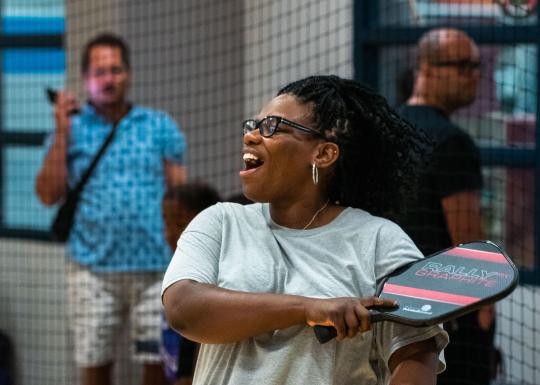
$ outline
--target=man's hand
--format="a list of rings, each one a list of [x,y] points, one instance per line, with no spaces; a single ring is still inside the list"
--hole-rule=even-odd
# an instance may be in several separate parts
[[[79,103],[73,94],[68,91],[58,91],[56,102],[54,106],[54,114],[56,126],[56,134],[65,138],[69,136],[70,132],[71,122],[70,116],[74,111],[79,109]]]
[[[56,203],[66,196],[67,188],[67,168],[66,161],[68,144],[71,126],[70,114],[72,114],[74,110],[79,108],[79,104],[74,95],[66,91],[61,91],[57,93],[54,109],[54,115],[56,128],[54,138],[51,146],[46,156],[43,164],[36,178],[36,192],[41,202],[46,205],[51,205]]]

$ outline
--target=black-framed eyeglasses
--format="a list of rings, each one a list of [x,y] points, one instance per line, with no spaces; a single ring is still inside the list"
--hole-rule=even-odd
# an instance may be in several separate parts
[[[267,116],[260,120],[252,119],[245,120],[242,124],[243,130],[244,135],[257,129],[259,130],[260,135],[267,138],[272,136],[276,132],[277,132],[281,123],[287,124],[289,126],[299,130],[319,137],[324,139],[324,135],[318,131],[314,129],[306,127],[298,123],[289,120],[279,116]]]
[[[459,72],[463,74],[470,73],[475,70],[480,69],[482,63],[478,60],[474,60],[464,59],[462,60],[434,62],[429,63],[432,65],[439,67],[453,67],[457,68]]]

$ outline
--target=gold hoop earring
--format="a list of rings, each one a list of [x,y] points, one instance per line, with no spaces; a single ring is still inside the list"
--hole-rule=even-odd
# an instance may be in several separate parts
[[[312,177],[314,185],[317,185],[319,181],[319,176],[318,169],[313,162],[312,167]]]

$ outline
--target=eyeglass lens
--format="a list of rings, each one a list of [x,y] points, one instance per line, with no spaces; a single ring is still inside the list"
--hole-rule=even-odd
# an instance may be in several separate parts
[[[274,134],[275,130],[277,129],[278,121],[273,117],[265,117],[260,123],[260,132],[262,136],[267,137],[268,137]]]
[[[252,119],[246,120],[243,124],[243,130],[244,134],[252,131],[258,128],[261,136],[268,137],[273,135],[277,128],[279,121],[274,117],[267,117],[259,121]]]

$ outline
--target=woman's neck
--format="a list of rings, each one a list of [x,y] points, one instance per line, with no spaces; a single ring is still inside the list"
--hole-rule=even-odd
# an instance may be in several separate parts
[[[296,229],[309,229],[325,225],[331,222],[343,209],[342,207],[335,205],[326,197],[321,197],[310,201],[306,200],[297,202],[290,204],[274,203],[270,203],[269,209],[272,220],[279,225],[289,228]]]

